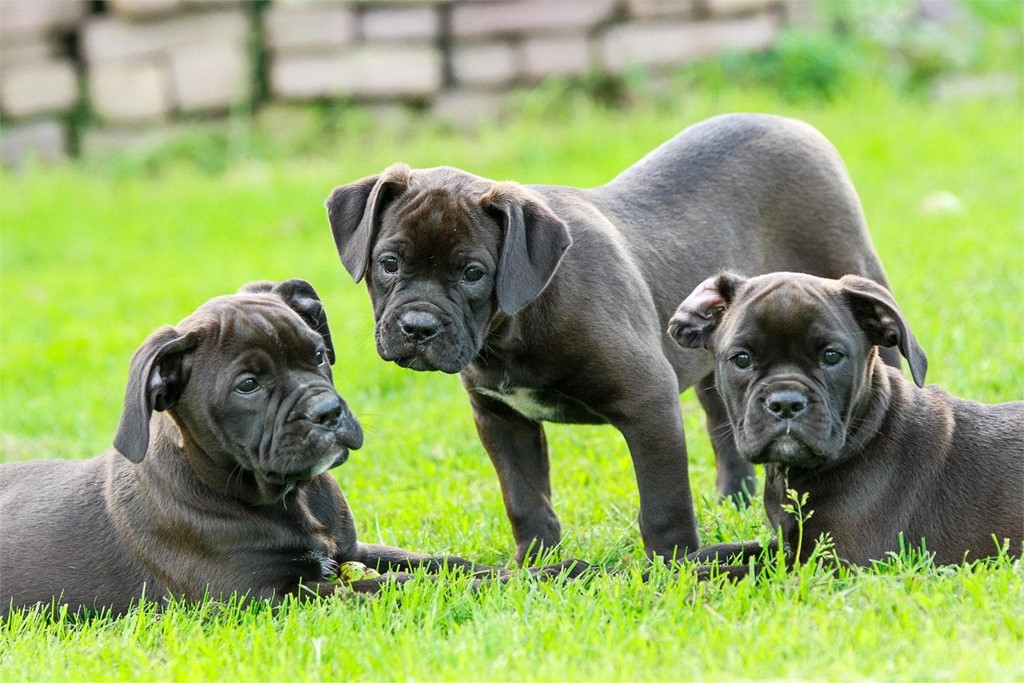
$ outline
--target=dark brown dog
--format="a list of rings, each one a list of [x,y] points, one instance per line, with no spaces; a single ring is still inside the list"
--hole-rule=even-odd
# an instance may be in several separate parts
[[[713,386],[712,367],[706,354],[679,349],[663,332],[680,298],[715,264],[759,272],[782,269],[836,276],[857,272],[885,284],[884,271],[870,244],[859,202],[836,150],[815,130],[801,122],[763,115],[732,115],[715,118],[685,130],[604,186],[591,189],[496,182],[452,168],[412,170],[402,164],[334,190],[326,205],[341,262],[357,281],[365,276],[375,315],[377,348],[382,358],[413,369],[459,372],[472,406],[479,435],[497,471],[516,542],[516,559],[560,541],[560,525],[551,503],[548,453],[542,422],[611,423],[624,435],[632,456],[640,496],[640,528],[647,552],[669,557],[698,545],[678,393],[696,383],[716,450],[719,490],[730,497],[754,486],[751,466],[736,454],[732,441],[718,436],[727,419]]]
[[[339,585],[332,580],[340,562],[357,561],[384,571],[449,565],[473,572],[491,570],[458,558],[430,557],[398,549],[357,542],[353,518],[335,478],[325,473],[362,445],[362,429],[332,385],[330,365],[335,357],[327,320],[316,292],[303,280],[252,284],[236,295],[212,299],[176,326],[158,329],[141,345],[132,360],[122,415],[112,449],[92,460],[13,463],[0,466],[0,613],[36,604],[67,604],[72,612],[104,610],[121,613],[140,600],[225,598],[235,594],[252,599],[332,594]],[[356,590],[374,593],[388,576],[351,583]]]
[[[925,548],[938,563],[951,564],[991,556],[1004,545],[1011,556],[1020,556],[1024,539],[1024,401],[989,406],[954,397],[935,385],[923,388],[927,362],[924,354],[889,291],[857,275],[831,280],[793,273],[775,273],[747,279],[727,272],[705,281],[680,305],[668,331],[682,346],[710,349],[715,361],[717,387],[725,403],[738,453],[748,462],[765,464],[765,507],[771,526],[779,531],[789,554],[801,547],[799,561],[806,561],[821,533],[831,536],[840,560],[864,566],[902,547]],[[739,577],[747,572],[746,560],[761,556],[762,546],[755,542],[712,546],[690,556],[696,562],[739,554],[739,565],[726,568],[726,573]],[[878,347],[896,347],[907,358],[916,387],[897,370],[878,361]],[[787,488],[808,497],[803,511],[812,510],[800,537],[796,518],[781,508],[788,503]]]

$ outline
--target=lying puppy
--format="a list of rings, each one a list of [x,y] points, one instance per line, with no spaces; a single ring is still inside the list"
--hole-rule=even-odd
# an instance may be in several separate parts
[[[834,280],[793,273],[774,273],[748,279],[726,272],[703,282],[678,308],[668,330],[680,345],[711,350],[716,366],[717,387],[724,400],[738,451],[747,461],[765,465],[764,501],[768,518],[790,553],[801,547],[799,561],[806,561],[821,533],[830,534],[840,560],[863,566],[901,548],[901,534],[907,547],[927,548],[937,563],[951,564],[993,555],[1004,544],[1011,556],[1020,556],[1024,539],[1024,402],[985,405],[951,396],[938,386],[923,387],[927,359],[888,290],[853,274]],[[740,565],[726,568],[725,573],[740,577],[747,572],[746,560],[762,555],[761,545],[755,542],[711,546],[689,556],[696,561],[739,555]],[[813,510],[799,539],[796,518],[782,510],[788,488],[807,495],[806,509]],[[896,347],[908,361],[916,387],[897,369],[878,362],[878,347]]]
[[[326,471],[344,462],[363,442],[361,427],[333,386],[330,366],[335,356],[326,317],[315,290],[301,279],[279,283],[252,283],[236,295],[214,298],[176,326],[159,328],[139,347],[132,360],[123,410],[112,449],[92,460],[12,463],[0,466],[0,614],[40,603],[67,604],[71,612],[105,610],[120,614],[142,599],[160,601],[170,596],[191,600],[237,596],[278,601],[288,594],[326,596],[338,590],[334,575],[340,563],[355,561],[383,570],[452,566],[475,572],[491,569],[457,558],[433,558],[394,548],[357,543],[354,521],[337,482]],[[373,593],[388,576],[352,581],[353,589]]]
[[[624,435],[632,458],[640,497],[639,527],[647,552],[669,558],[698,546],[678,394],[696,384],[715,448],[719,490],[727,497],[753,490],[753,467],[737,455],[731,440],[718,437],[728,421],[714,387],[711,364],[705,354],[682,350],[663,334],[680,296],[695,287],[709,262],[752,271],[795,270],[833,276],[856,272],[885,284],[885,273],[870,243],[859,202],[836,150],[813,128],[797,121],[764,115],[729,115],[714,118],[683,131],[602,187],[589,189],[496,182],[449,167],[413,170],[402,164],[336,189],[326,201],[329,219],[341,262],[357,282],[365,277],[375,316],[377,349],[382,358],[412,369],[458,372],[469,396],[479,436],[497,471],[519,559],[560,542],[561,528],[552,505],[547,444],[542,422],[611,423]]]

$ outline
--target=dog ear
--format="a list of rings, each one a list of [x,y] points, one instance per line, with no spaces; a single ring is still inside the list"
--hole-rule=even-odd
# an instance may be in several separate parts
[[[272,293],[276,294],[282,298],[290,308],[300,315],[307,325],[321,336],[324,342],[331,366],[335,363],[336,358],[327,316],[318,293],[309,282],[301,279],[291,279],[277,284],[272,288]]]
[[[185,362],[185,356],[198,345],[198,333],[194,331],[182,335],[174,327],[166,326],[150,335],[134,354],[131,362],[123,409],[113,444],[116,450],[136,464],[142,461],[148,449],[150,416],[154,410],[163,411],[175,403],[180,396],[188,380],[189,364]]]
[[[479,200],[482,207],[504,227],[504,235],[496,272],[496,294],[500,310],[509,315],[514,315],[524,306],[540,295],[549,282],[572,241],[567,225],[551,211],[544,202],[516,183],[497,183]]]
[[[411,171],[407,165],[399,163],[389,167],[381,174],[367,177],[346,185],[335,188],[325,203],[329,221],[338,253],[343,264],[356,283],[364,277],[379,224],[379,216],[388,202],[408,187]]]
[[[680,346],[691,348],[707,347],[713,332],[718,326],[725,311],[732,302],[736,292],[746,279],[734,273],[723,271],[701,283],[679,306],[670,320],[668,332]]]
[[[319,295],[310,283],[301,279],[291,279],[283,282],[265,281],[256,281],[245,284],[238,290],[238,294],[276,294],[294,311],[303,319],[306,324],[323,338],[330,363],[334,365],[336,358],[331,335],[326,314]]]
[[[917,341],[892,295],[886,288],[871,280],[855,275],[845,275],[839,281],[848,305],[858,323],[872,344],[885,347],[897,346],[903,356],[907,359],[914,382],[923,388],[927,367],[927,357]]]

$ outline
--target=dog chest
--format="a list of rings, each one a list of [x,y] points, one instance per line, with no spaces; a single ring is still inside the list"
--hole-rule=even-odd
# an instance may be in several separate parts
[[[476,386],[471,390],[502,403],[527,419],[538,422],[543,421],[570,424],[604,424],[609,421],[584,401],[560,391],[502,385],[498,389]]]
[[[490,398],[500,401],[518,413],[531,420],[538,421],[559,421],[560,413],[557,405],[542,402],[537,391],[524,388],[512,388],[506,391],[498,391],[476,386],[475,390],[479,393]]]

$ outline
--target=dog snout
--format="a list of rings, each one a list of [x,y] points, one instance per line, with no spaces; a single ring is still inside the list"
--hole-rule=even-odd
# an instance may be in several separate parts
[[[808,398],[796,390],[783,390],[773,392],[765,398],[765,409],[779,420],[795,420],[807,411],[809,404]]]
[[[410,341],[417,344],[426,342],[435,337],[441,332],[443,326],[439,319],[430,313],[419,311],[410,311],[401,315],[398,322],[399,328],[404,336]]]
[[[363,435],[361,425],[349,410],[344,401],[335,394],[331,393],[321,395],[311,399],[302,411],[301,416],[310,423],[316,425],[334,433],[339,442],[346,447],[355,450],[359,449],[363,442]]]
[[[347,416],[344,420],[344,428],[343,443],[349,448],[353,450],[358,450],[363,445],[363,434],[362,429],[358,421],[353,416]]]
[[[672,318],[669,323],[667,330],[667,332],[671,338],[681,345],[685,344],[684,331],[682,321],[678,316]]]
[[[342,443],[347,447],[353,450],[358,450],[363,444],[363,433],[361,425],[354,415],[343,405],[339,421],[336,430]]]
[[[321,426],[332,429],[337,427],[343,412],[343,406],[339,398],[332,396],[325,396],[310,406],[306,412],[306,418],[310,421]]]

